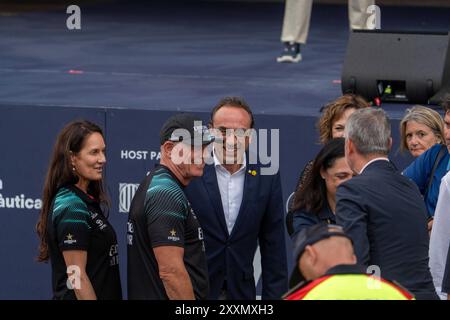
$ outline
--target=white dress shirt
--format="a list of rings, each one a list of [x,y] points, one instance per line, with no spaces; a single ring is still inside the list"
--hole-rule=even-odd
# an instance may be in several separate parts
[[[214,159],[214,163],[218,185],[220,192],[225,219],[229,235],[231,233],[238,216],[243,197],[246,165],[246,158],[244,157],[242,166],[238,171],[232,174],[222,166],[214,152],[213,151]]]
[[[441,292],[441,288],[445,270],[450,238],[450,172],[443,177],[441,181],[439,195],[435,211],[433,224],[430,241],[429,254],[430,259],[429,262],[430,269],[436,290],[441,299],[446,299],[447,295]]]

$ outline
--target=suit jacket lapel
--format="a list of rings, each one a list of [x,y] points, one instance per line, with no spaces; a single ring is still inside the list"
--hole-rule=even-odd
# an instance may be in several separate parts
[[[226,224],[222,203],[220,192],[217,181],[216,171],[215,170],[214,165],[206,165],[204,169],[204,174],[202,178],[205,184],[206,189],[209,195],[209,198],[211,202],[212,206],[216,210],[214,210],[220,224],[225,233],[228,234],[228,230]]]
[[[254,194],[257,190],[259,178],[259,173],[255,165],[249,165],[247,161],[247,166],[245,170],[244,188],[243,192],[243,196],[241,204],[237,218],[231,234],[232,237],[241,226],[245,225],[244,221],[248,218],[248,214],[246,214],[246,210],[247,204],[256,201]],[[250,174],[255,170],[256,175]]]

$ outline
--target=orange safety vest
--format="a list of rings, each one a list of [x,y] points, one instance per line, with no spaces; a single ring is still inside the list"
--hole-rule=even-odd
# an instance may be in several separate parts
[[[365,274],[337,274],[335,275],[327,275],[310,282],[304,283],[300,287],[293,290],[293,293],[288,293],[284,300],[415,300],[413,295],[405,289],[395,283],[379,278]]]

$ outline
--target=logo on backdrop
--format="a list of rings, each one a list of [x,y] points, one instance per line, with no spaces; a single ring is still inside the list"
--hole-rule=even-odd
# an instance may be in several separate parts
[[[123,160],[152,160],[159,161],[161,156],[160,151],[156,151],[136,150],[121,150],[120,154],[120,158]]]
[[[127,183],[119,183],[119,212],[124,213],[128,213],[130,208],[131,202],[139,186],[139,184]]]
[[[277,173],[279,169],[280,129],[250,129],[246,130],[238,129],[228,129],[224,132],[218,129],[215,129],[210,132],[215,135],[214,146],[219,150],[226,149],[222,156],[224,163],[230,164],[243,159],[242,155],[245,150],[245,146],[248,141],[249,164],[255,164],[259,163],[263,166],[258,174],[265,175],[272,175]],[[119,152],[121,160],[145,160],[158,161],[162,158],[160,151],[152,150],[145,150],[123,149]],[[198,156],[193,159],[194,163],[201,163],[202,159],[207,164],[213,164],[213,159],[210,155],[210,149],[201,150],[201,147],[197,146],[199,151]],[[185,161],[192,161],[190,157],[184,157],[183,148],[183,144],[179,148],[173,148],[173,160],[175,164],[187,163]],[[188,130],[182,129],[176,129],[185,131],[182,136],[189,142],[191,139],[191,134]],[[197,132],[203,131],[206,126],[196,126],[194,130]],[[251,174],[254,176],[258,173],[252,170]],[[230,139],[233,135],[236,139]],[[193,141],[197,140],[195,136]],[[240,155],[236,157],[236,153]]]
[[[24,194],[14,195],[9,196],[7,195],[3,195],[3,189],[5,185],[2,179],[0,179],[0,208],[13,209],[21,209],[36,210],[40,210],[42,206],[42,203],[41,199],[35,199],[26,197]]]

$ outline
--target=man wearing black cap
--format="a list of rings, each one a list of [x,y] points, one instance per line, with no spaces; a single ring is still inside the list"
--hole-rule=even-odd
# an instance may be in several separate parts
[[[303,278],[307,280],[300,283],[284,296],[284,300],[410,300],[415,298],[407,290],[394,283],[367,275],[361,267],[357,265],[351,239],[346,235],[340,226],[323,223],[302,230],[294,239],[294,258],[298,265],[293,272],[291,278]]]
[[[203,233],[196,216],[184,193],[184,187],[195,177],[202,176],[204,165],[203,153],[207,145],[214,140],[200,120],[189,114],[177,114],[166,121],[160,132],[161,154],[161,162],[146,177],[140,185],[133,199],[129,214],[127,239],[128,245],[128,299],[204,299],[208,296],[209,288]]]

